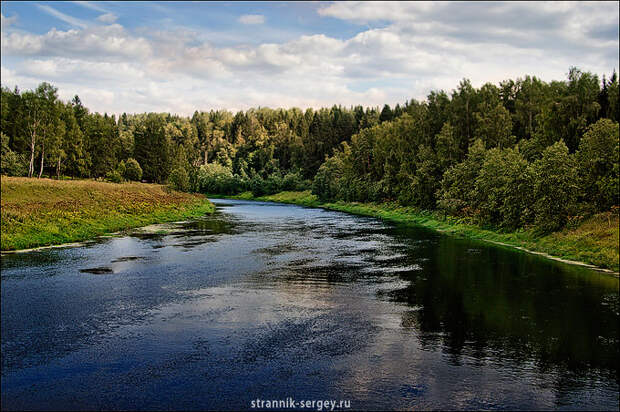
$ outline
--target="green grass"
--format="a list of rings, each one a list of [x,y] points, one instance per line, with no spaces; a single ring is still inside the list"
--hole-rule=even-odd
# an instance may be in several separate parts
[[[175,221],[200,216],[214,211],[214,207],[205,196],[173,191],[162,185],[136,183],[117,184],[87,180],[60,181],[48,179],[17,178],[1,176],[1,250],[15,250],[87,240],[105,234],[156,223]]]
[[[422,211],[412,207],[405,207],[395,203],[363,203],[349,202],[321,203],[316,196],[307,191],[301,192],[282,192],[278,194],[253,198],[249,192],[243,194],[238,198],[287,203],[314,207],[318,207],[361,215],[376,217],[398,223],[418,225],[456,236],[505,244],[511,247],[517,247],[550,255],[558,258],[586,263],[619,272],[619,221],[617,212],[600,213],[585,220],[575,228],[567,228],[561,231],[542,236],[537,235],[534,230],[524,230],[508,233],[484,228],[455,217],[444,215],[438,212]]]

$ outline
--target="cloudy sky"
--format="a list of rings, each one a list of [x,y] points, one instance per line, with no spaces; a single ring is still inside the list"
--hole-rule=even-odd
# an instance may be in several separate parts
[[[1,2],[2,86],[29,89],[46,80],[58,87],[61,98],[67,100],[77,93],[91,110],[110,113],[156,111],[190,114],[195,110],[225,109],[238,110],[259,106],[276,107],[317,107],[335,104],[374,106],[424,98],[431,89],[452,90],[462,78],[469,78],[475,86],[531,74],[546,80],[563,80],[571,65],[602,75],[618,68],[619,27],[618,2],[570,2],[566,3],[504,2],[411,3],[251,2],[227,3],[186,2]]]

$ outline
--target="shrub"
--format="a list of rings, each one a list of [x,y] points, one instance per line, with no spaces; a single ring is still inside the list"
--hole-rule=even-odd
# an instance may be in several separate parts
[[[1,148],[0,171],[3,174],[11,176],[25,176],[28,171],[28,163],[25,156],[13,151],[9,148],[9,137],[2,133],[0,133],[1,141]]]
[[[143,172],[137,160],[133,159],[134,158],[129,158],[125,164],[125,172],[124,176],[127,180],[134,181],[140,181],[142,177]]]
[[[249,183],[249,188],[252,193],[255,197],[261,196],[266,194],[266,184],[264,179],[259,175],[254,175],[256,176],[253,176]]]
[[[123,182],[123,178],[120,173],[116,170],[114,170],[108,172],[105,177],[106,179],[107,180],[114,183],[121,183]]]
[[[318,196],[318,197],[322,202],[335,200],[342,196],[341,191],[341,178],[343,174],[343,163],[340,157],[334,156],[327,159],[319,168],[317,173],[314,178],[312,185],[312,193]]]
[[[126,166],[124,161],[120,161],[122,162],[119,162],[116,168],[116,171],[121,175],[119,176],[124,177],[126,173]]]
[[[233,176],[231,169],[218,163],[209,163],[200,167],[197,174],[197,188],[199,192],[210,194],[232,194],[243,189],[243,185],[239,177]]]
[[[189,176],[185,168],[181,167],[176,167],[170,174],[168,178],[168,182],[171,187],[176,190],[185,192],[189,190],[190,187]]]
[[[282,179],[281,186],[279,191],[302,191],[307,189],[307,182],[305,182],[299,172],[288,172]]]

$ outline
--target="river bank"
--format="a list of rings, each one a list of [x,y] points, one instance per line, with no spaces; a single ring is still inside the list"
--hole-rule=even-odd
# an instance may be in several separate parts
[[[539,255],[567,263],[591,267],[618,275],[619,267],[619,242],[618,215],[611,212],[598,214],[587,219],[577,226],[543,236],[536,235],[533,231],[501,232],[484,228],[465,222],[461,219],[436,212],[420,211],[414,208],[401,206],[396,203],[365,203],[349,202],[321,203],[316,196],[307,191],[301,192],[282,192],[277,194],[258,197],[254,197],[249,191],[229,198],[277,202],[329,209],[361,215],[376,217],[398,223],[419,225],[451,235],[485,241]]]
[[[61,181],[48,179],[32,179],[1,176],[1,251],[7,251],[24,249],[82,241],[122,230],[145,226],[150,224],[176,221],[200,216],[214,211],[214,206],[205,196],[174,191],[162,185],[138,183],[125,183],[119,184],[86,180]]]

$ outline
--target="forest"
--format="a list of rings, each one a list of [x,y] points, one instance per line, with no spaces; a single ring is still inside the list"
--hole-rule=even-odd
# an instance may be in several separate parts
[[[506,231],[534,227],[542,233],[557,231],[573,220],[618,207],[619,175],[618,79],[615,70],[608,78],[571,67],[565,80],[546,82],[532,75],[476,88],[465,78],[450,92],[432,91],[424,101],[410,100],[392,107],[333,106],[316,110],[255,108],[235,113],[223,110],[194,113],[190,118],[167,113],[152,113],[112,115],[92,113],[76,95],[71,101],[62,102],[54,85],[43,82],[34,90],[2,89],[1,106],[2,174],[13,176],[105,179],[113,182],[136,181],[166,183],[178,190],[211,194],[232,195],[248,191],[258,196],[290,190],[311,190],[322,201],[395,202],[425,210],[436,210]]]

